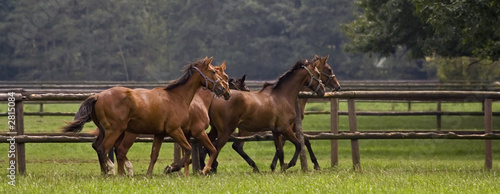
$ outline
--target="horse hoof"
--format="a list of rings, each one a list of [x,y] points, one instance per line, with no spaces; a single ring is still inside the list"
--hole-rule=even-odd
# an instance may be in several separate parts
[[[164,174],[168,174],[173,172],[173,167],[171,166],[167,166],[164,170]]]
[[[314,168],[316,170],[320,170],[321,169],[319,165],[315,165]]]
[[[288,163],[284,163],[281,168],[282,171],[287,171],[285,170],[290,167],[287,167],[290,165]]]

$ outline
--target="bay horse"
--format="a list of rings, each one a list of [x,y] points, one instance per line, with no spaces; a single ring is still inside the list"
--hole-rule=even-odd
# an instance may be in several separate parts
[[[292,68],[279,77],[276,83],[257,92],[251,92],[231,91],[231,99],[227,101],[223,101],[215,99],[210,107],[209,113],[211,121],[211,134],[216,134],[217,138],[214,144],[217,150],[217,156],[237,127],[241,131],[257,132],[264,131],[272,131],[277,155],[283,171],[295,165],[301,146],[293,131],[294,119],[296,115],[294,105],[299,93],[303,86],[307,86],[319,96],[324,96],[325,90],[322,81],[318,78],[321,75],[317,68],[320,64],[320,61],[312,62],[305,60],[299,60]],[[295,144],[295,152],[289,164],[285,165],[283,161],[284,157],[281,136],[282,135]],[[216,135],[211,135],[213,141]],[[213,165],[214,170],[217,167]]]
[[[139,134],[154,134],[154,140],[150,163],[147,174],[151,175],[164,137],[168,135],[184,149],[184,155],[180,161],[168,167],[172,170],[180,169],[181,165],[185,163],[191,152],[191,147],[180,126],[186,125],[189,120],[189,107],[198,89],[202,87],[208,88],[218,96],[224,96],[225,101],[230,98],[228,82],[228,76],[223,72],[226,68],[225,64],[215,67],[211,65],[213,57],[209,58],[205,57],[205,59],[199,60],[188,65],[184,68],[182,76],[172,83],[165,87],[155,88],[151,90],[143,89],[132,89],[121,87],[114,87],[91,96],[84,101],[75,116],[74,121],[63,127],[65,132],[79,132],[85,123],[92,120],[99,129],[99,134],[92,145],[97,153],[102,175],[107,173],[111,165],[106,155],[115,144],[120,136],[124,135],[124,131]],[[117,157],[118,164],[123,163],[123,157]]]
[[[209,125],[209,121],[208,110],[214,97],[211,91],[201,87],[196,93],[189,107],[189,120],[186,125],[181,126],[182,129],[187,140],[191,137],[195,138],[204,147],[209,150],[210,154],[215,155],[216,150],[205,132]],[[125,132],[123,136],[118,139],[115,144],[116,154],[119,162],[118,163],[118,175],[124,175],[124,166],[127,170],[127,174],[133,177],[133,166],[126,156],[129,150],[134,143],[139,134]],[[237,78],[229,78],[228,84],[230,89],[234,89],[244,91],[250,91],[245,83],[246,75],[244,75],[241,79]],[[188,173],[188,161],[184,166],[186,176]],[[210,169],[210,167],[203,169],[202,174],[206,174]],[[225,61],[224,63],[220,66],[225,66]],[[97,129],[93,132],[97,131],[100,129]],[[107,162],[111,164],[111,161]]]
[[[315,55],[312,60],[312,62],[320,61],[320,63],[317,67],[321,74],[320,78],[326,87],[330,88],[334,91],[340,90],[340,85],[336,78],[334,73],[332,69],[327,62],[328,56],[322,57]],[[232,148],[252,167],[254,172],[259,172],[258,168],[254,161],[244,152],[243,148],[245,141],[236,141],[232,143]],[[309,153],[311,161],[312,161],[316,170],[320,169],[319,163],[318,163],[311,146],[309,139],[304,138],[304,143]],[[304,113],[305,105],[307,102],[307,98],[299,98],[299,104],[301,112],[301,118],[304,119]],[[238,136],[241,137],[254,135],[255,133],[245,130],[239,129]],[[274,172],[278,158],[277,152],[272,161],[271,166],[271,170]],[[268,83],[263,86],[264,88],[273,86]],[[309,88],[303,87],[301,91],[309,91]],[[295,124],[293,130],[295,133],[296,131]]]

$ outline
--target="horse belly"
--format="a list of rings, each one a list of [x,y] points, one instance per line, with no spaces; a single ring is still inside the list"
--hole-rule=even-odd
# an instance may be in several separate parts
[[[252,132],[267,131],[271,130],[273,126],[273,119],[270,117],[260,117],[258,118],[246,119],[241,121],[238,126],[238,129]]]
[[[131,119],[128,124],[127,130],[126,131],[139,134],[160,134],[164,132],[163,127],[161,124],[143,120],[135,119]]]

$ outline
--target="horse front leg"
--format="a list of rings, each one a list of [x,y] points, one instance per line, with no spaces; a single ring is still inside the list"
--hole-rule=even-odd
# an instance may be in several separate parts
[[[300,152],[302,148],[300,143],[295,134],[291,129],[291,127],[288,128],[281,133],[286,137],[284,138],[286,138],[294,144],[296,149],[295,150],[294,154],[288,165],[284,166],[283,165],[282,168],[284,171],[283,167],[285,167],[285,169],[287,169],[293,166],[295,166]]]
[[[309,139],[304,138],[304,143],[309,153],[310,158],[314,165],[314,169],[316,170],[320,170],[321,169],[316,157],[315,156],[315,155],[312,149],[311,144],[309,140]]]
[[[275,152],[275,154],[271,164],[271,168],[274,172],[274,170],[277,164],[278,158],[277,152]],[[282,142],[282,146],[283,148],[286,142],[286,140],[282,140],[283,144]]]
[[[191,154],[191,149],[192,149],[181,128],[178,128],[169,133],[169,134],[175,142],[179,144],[184,151],[184,155],[178,163],[173,163],[172,165],[168,166],[164,169],[164,173],[169,173],[177,171],[179,171],[182,165],[184,165],[189,158]]]
[[[165,135],[154,135],[154,137],[152,149],[150,157],[150,164],[148,168],[147,175],[148,176],[152,176],[152,171],[153,173],[154,166],[157,160],[162,143],[163,139],[164,139]]]

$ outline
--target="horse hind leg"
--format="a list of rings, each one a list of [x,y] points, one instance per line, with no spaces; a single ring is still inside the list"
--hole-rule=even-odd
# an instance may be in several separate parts
[[[129,176],[133,176],[133,167],[132,163],[128,160],[127,156],[126,156],[129,150],[134,143],[136,138],[139,134],[136,134],[125,132],[118,143],[118,145],[115,144],[116,151],[118,164],[118,174],[123,175],[124,173],[124,167],[126,168],[128,177]]]
[[[105,134],[103,129],[98,122],[95,122],[98,127],[98,134],[95,140],[93,141],[92,146],[95,151],[96,151],[101,170],[101,174],[105,175],[106,174],[109,172],[114,173],[113,171],[108,168],[108,166],[114,166],[114,165],[109,159],[106,155],[106,153],[102,153],[104,152],[99,149],[103,143]]]
[[[250,165],[253,169],[253,171],[258,173],[259,171],[259,170],[256,164],[248,155],[243,149],[244,143],[243,141],[235,141],[234,143],[233,141],[232,148]]]

